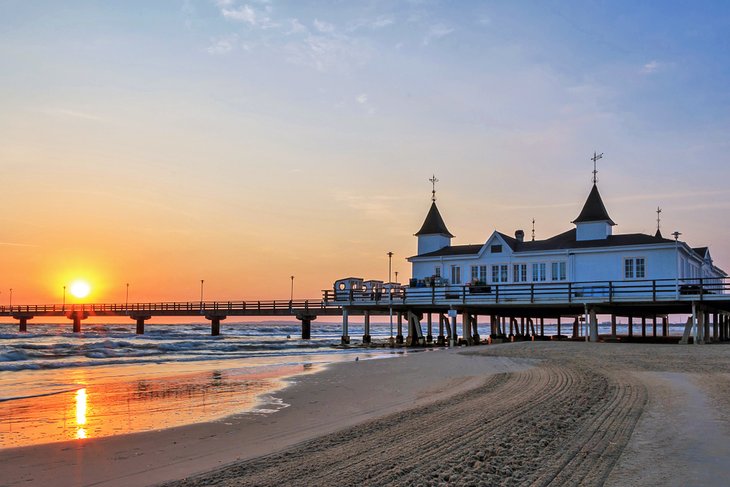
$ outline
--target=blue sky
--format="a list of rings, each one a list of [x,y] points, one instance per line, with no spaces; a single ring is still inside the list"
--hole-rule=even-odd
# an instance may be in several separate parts
[[[593,150],[603,152],[598,183],[619,232],[654,232],[655,207],[662,205],[665,234],[679,229],[692,245],[710,245],[717,263],[730,269],[730,233],[724,220],[730,205],[727,188],[730,115],[730,4],[723,2],[502,2],[378,1],[344,2],[217,0],[96,2],[92,1],[40,2],[0,1],[0,151],[14,208],[3,219],[9,244],[53,245],[64,258],[93,255],[100,266],[125,249],[135,249],[143,259],[195,260],[202,263],[181,279],[211,271],[220,281],[248,286],[234,277],[264,261],[278,263],[270,279],[285,283],[290,271],[311,276],[310,287],[317,290],[339,274],[368,274],[389,248],[402,257],[414,254],[416,232],[428,208],[431,173],[439,176],[439,207],[458,243],[480,243],[496,228],[509,234],[536,218],[539,238],[568,229],[590,188]],[[76,243],[43,232],[62,233],[66,218],[91,219],[102,228],[97,234]],[[31,251],[15,246],[8,258],[45,262]],[[169,255],[165,242],[183,238],[185,249]],[[210,254],[227,256],[227,267],[207,258]],[[122,259],[120,266],[130,269],[136,262]]]

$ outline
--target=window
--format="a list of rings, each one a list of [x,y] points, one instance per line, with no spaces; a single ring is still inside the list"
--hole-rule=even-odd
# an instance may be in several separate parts
[[[497,283],[503,283],[508,282],[508,265],[505,264],[501,265],[492,265],[492,282]]]
[[[487,279],[487,265],[481,265],[479,266],[471,266],[471,282],[477,282],[486,283]]]
[[[435,266],[434,275],[440,277],[441,275],[441,267],[439,266]]]
[[[527,282],[527,264],[513,264],[513,282],[517,283],[520,282]]]
[[[502,245],[500,244],[494,244],[496,245],[491,245],[490,252],[493,253],[502,253]]]
[[[624,275],[625,279],[642,279],[646,277],[646,267],[645,258],[624,258]]]
[[[546,263],[533,263],[532,268],[532,281],[546,281]]]
[[[452,264],[451,269],[451,284],[460,284],[461,282],[460,267]]]
[[[552,274],[551,279],[554,281],[562,281],[567,279],[566,266],[566,262],[553,262],[551,266]]]

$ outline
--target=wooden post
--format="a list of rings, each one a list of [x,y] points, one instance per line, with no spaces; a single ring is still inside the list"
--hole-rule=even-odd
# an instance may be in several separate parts
[[[641,321],[641,334],[642,338],[645,338],[646,336],[646,317],[644,316],[642,316]]]
[[[433,342],[432,327],[432,315],[429,311],[427,314],[427,335],[426,339],[429,344]]]
[[[478,345],[479,344],[481,339],[479,334],[478,327],[478,316],[476,313],[472,315],[472,337],[474,344]]]
[[[617,340],[617,333],[616,316],[615,314],[611,314],[611,339],[613,340]]]
[[[439,333],[437,339],[437,345],[441,346],[445,345],[444,326],[445,317],[443,313],[439,313]]]
[[[544,318],[541,317],[540,320],[540,334],[541,338],[544,338]]]
[[[471,326],[471,321],[469,312],[467,310],[463,310],[462,315],[462,330],[463,338],[464,342],[468,345],[472,345]]]
[[[652,328],[652,335],[655,339],[657,336],[657,316],[655,315],[653,315]]]
[[[396,343],[399,344],[403,344],[404,342],[403,332],[402,327],[402,313],[398,311],[397,316],[397,328]]]
[[[633,316],[629,316],[628,319],[628,337],[631,338],[633,337]]]
[[[452,347],[456,345],[457,341],[457,318],[456,314],[454,314],[450,317],[451,319],[450,344]]]
[[[713,313],[713,322],[712,329],[713,331],[712,336],[712,340],[714,341],[718,341],[719,337],[719,319],[718,321],[719,316],[718,313]]]
[[[347,308],[343,307],[342,310],[342,328],[341,345],[345,345],[350,343],[349,330],[349,313]]]
[[[596,311],[592,308],[589,312],[589,321],[590,319],[589,327],[590,341],[594,342],[594,343],[598,342],[598,327]]]
[[[573,331],[572,338],[577,339],[579,336],[579,317],[575,317],[573,325]]]
[[[662,334],[663,338],[668,336],[669,315],[664,315],[666,316],[662,316]]]
[[[365,310],[367,311],[364,311],[364,318],[363,316],[364,324],[364,331],[363,340],[362,340],[364,344],[367,344],[371,343],[370,322],[370,311]]]
[[[562,334],[561,329],[561,317],[558,317],[557,320],[557,331],[558,339],[560,339]]]

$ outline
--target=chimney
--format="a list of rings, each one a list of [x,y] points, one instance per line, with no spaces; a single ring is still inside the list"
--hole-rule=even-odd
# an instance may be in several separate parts
[[[524,240],[524,231],[522,230],[516,230],[515,233],[515,237],[518,241],[519,242],[523,242]]]

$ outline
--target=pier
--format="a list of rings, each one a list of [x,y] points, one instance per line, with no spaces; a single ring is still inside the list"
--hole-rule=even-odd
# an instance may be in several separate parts
[[[556,339],[584,339],[592,341],[636,341],[651,338],[668,338],[669,315],[688,315],[680,343],[705,343],[730,340],[730,280],[716,279],[629,281],[613,281],[507,284],[476,286],[405,287],[382,290],[366,290],[356,286],[323,291],[322,298],[301,300],[204,301],[134,303],[23,305],[0,306],[0,317],[10,317],[18,321],[18,332],[27,332],[30,320],[47,317],[64,317],[71,320],[73,332],[82,331],[82,322],[90,317],[127,317],[135,321],[137,334],[144,334],[146,322],[157,317],[203,317],[211,323],[211,335],[219,335],[223,321],[230,317],[292,317],[301,321],[301,339],[310,339],[312,323],[320,316],[342,316],[342,344],[350,344],[349,321],[354,316],[362,317],[364,325],[363,344],[371,343],[370,322],[371,316],[391,316],[396,330],[394,345],[412,346],[473,344],[531,339],[547,339],[544,329],[546,319],[557,325]],[[598,315],[611,316],[611,335],[598,337]],[[619,338],[616,324],[619,317],[628,320],[628,334]],[[478,332],[479,322],[489,322],[489,337],[481,337]]]

